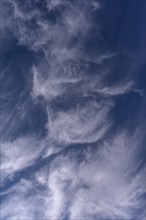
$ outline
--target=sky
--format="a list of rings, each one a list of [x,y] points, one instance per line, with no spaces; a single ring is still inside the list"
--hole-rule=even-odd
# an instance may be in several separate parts
[[[1,127],[1,158],[0,175],[1,185],[0,216],[1,220],[146,220],[146,183],[145,112],[145,74],[146,70],[145,55],[146,38],[145,19],[145,0],[135,0],[0,0],[1,12],[1,36],[0,40],[1,56],[1,71],[0,75],[1,85]]]

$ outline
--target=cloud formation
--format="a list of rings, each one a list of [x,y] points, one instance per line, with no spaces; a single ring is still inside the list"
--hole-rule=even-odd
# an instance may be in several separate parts
[[[38,171],[33,177],[31,181],[27,180],[22,180],[19,184],[12,188],[10,193],[11,197],[6,200],[7,205],[3,204],[2,216],[10,215],[15,218],[21,216],[21,219],[28,218],[33,219],[36,211],[36,204],[41,201],[41,209],[46,211],[42,213],[42,218],[54,219],[63,218],[67,215],[69,219],[76,219],[81,218],[88,219],[92,218],[99,219],[115,219],[120,218],[124,219],[135,218],[136,214],[136,210],[139,210],[144,201],[143,196],[145,192],[145,187],[141,184],[144,180],[144,176],[145,168],[139,168],[142,163],[142,159],[138,161],[134,158],[138,157],[138,147],[140,147],[140,143],[137,138],[139,131],[130,138],[128,134],[121,132],[116,137],[112,137],[106,140],[96,148],[96,152],[89,145],[82,150],[78,149],[66,155],[60,155],[51,163],[51,167],[48,169],[46,165]],[[20,204],[13,210],[13,203]],[[41,214],[41,210],[38,210],[39,214]]]
[[[103,28],[100,20],[102,12],[107,3],[96,0],[87,1],[45,0],[24,1],[18,0],[8,0],[2,2],[2,20],[1,24],[2,34],[1,44],[8,63],[7,67],[3,67],[1,77],[3,81],[1,114],[2,118],[2,125],[1,162],[2,202],[1,215],[2,219],[19,220],[29,219],[33,220],[84,219],[110,220],[115,219],[144,219],[144,200],[145,191],[144,184],[145,169],[143,135],[140,115],[136,126],[132,127],[134,108],[130,114],[128,109],[136,94],[139,100],[143,98],[141,89],[137,87],[138,83],[131,73],[133,69],[130,62],[118,58],[122,53],[119,49],[106,46],[103,35]],[[112,112],[117,113],[122,122],[118,124]],[[119,110],[119,104],[121,100],[125,100],[124,107]],[[127,108],[129,119],[122,119],[126,114],[123,109]],[[129,72],[125,78],[124,74],[126,68]],[[38,134],[38,129],[44,132]]]

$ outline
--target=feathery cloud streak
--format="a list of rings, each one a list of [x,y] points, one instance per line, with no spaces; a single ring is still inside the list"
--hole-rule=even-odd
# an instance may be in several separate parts
[[[140,119],[135,127],[130,126],[134,118],[132,112],[128,120],[120,118],[122,122],[118,124],[114,116],[114,110],[121,118],[126,107],[119,108],[121,99],[127,101],[127,113],[132,99],[126,97],[136,97],[143,100],[143,94],[136,80],[135,73],[131,74],[134,63],[133,56],[127,55],[119,60],[121,50],[116,47],[108,47],[102,38],[102,25],[100,19],[101,14],[108,3],[95,0],[88,1],[44,0],[27,1],[13,0],[2,0],[2,20],[1,25],[2,33],[1,46],[6,56],[4,62],[8,63],[7,67],[3,67],[1,77],[3,81],[1,114],[2,118],[1,176],[2,188],[2,219],[23,219],[49,219],[109,219],[131,219],[144,218],[144,199],[145,191],[144,184],[145,167],[142,152],[144,152],[143,142],[144,138]],[[125,75],[121,76],[123,71],[127,71]],[[119,68],[121,61],[124,67]]]

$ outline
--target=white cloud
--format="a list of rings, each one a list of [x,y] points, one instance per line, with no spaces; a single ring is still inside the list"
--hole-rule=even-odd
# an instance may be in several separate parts
[[[46,125],[47,132],[46,137],[37,142],[37,137],[21,137],[13,141],[7,141],[2,143],[1,150],[2,154],[1,169],[1,177],[3,182],[7,178],[13,176],[16,172],[34,164],[39,156],[43,160],[48,159],[49,163],[40,164],[41,168],[33,173],[30,180],[21,179],[19,183],[14,184],[12,188],[5,193],[10,194],[2,203],[2,219],[10,218],[13,220],[36,219],[36,216],[42,219],[59,219],[68,215],[68,219],[89,219],[94,217],[104,219],[115,219],[119,218],[126,219],[135,218],[135,211],[143,206],[143,197],[145,190],[142,184],[144,180],[144,168],[138,170],[141,161],[136,160],[139,156],[141,145],[140,139],[141,133],[136,131],[133,135],[125,131],[117,133],[112,137],[106,136],[112,123],[109,112],[114,105],[113,96],[122,95],[131,91],[136,91],[134,82],[130,80],[126,82],[120,82],[115,85],[110,87],[105,85],[106,72],[97,70],[97,75],[93,74],[88,66],[92,62],[97,65],[102,66],[105,60],[114,59],[115,53],[102,53],[96,58],[84,53],[84,43],[89,35],[92,25],[91,18],[88,13],[90,7],[94,10],[101,8],[100,4],[96,1],[87,1],[83,4],[79,1],[73,4],[69,1],[53,0],[47,0],[47,9],[49,13],[55,10],[59,10],[59,16],[54,23],[49,22],[39,9],[26,12],[21,9],[16,1],[8,0],[5,7],[6,11],[6,21],[2,26],[5,32],[9,29],[21,44],[33,51],[43,51],[44,55],[37,64],[35,63],[30,71],[33,76],[32,97],[37,101],[38,96],[43,96],[46,102],[47,107],[48,121]],[[60,96],[63,99],[74,97],[82,98],[90,97],[91,99],[82,103],[76,102],[73,106],[66,110],[60,109],[54,111],[50,103]],[[3,117],[4,122],[11,119],[4,112]],[[76,146],[74,149],[68,144],[77,144],[82,144],[81,148]],[[101,142],[96,148],[92,143],[100,140]],[[13,12],[9,15],[8,4]],[[96,97],[97,92],[101,95],[98,100]],[[34,27],[31,26],[31,18],[34,22]],[[67,9],[61,12],[61,6]],[[13,128],[13,122],[11,124],[9,129]],[[55,158],[49,161],[50,156]],[[73,37],[79,36],[77,40]],[[85,142],[88,147],[83,145]]]
[[[81,218],[88,219],[94,218],[107,219],[131,219],[135,217],[135,211],[144,206],[144,201],[142,197],[145,193],[145,189],[143,185],[145,171],[143,168],[138,170],[139,163],[136,159],[141,144],[137,137],[140,133],[136,131],[132,136],[125,132],[118,133],[115,137],[107,138],[94,152],[90,145],[82,151],[82,155],[79,159],[79,149],[65,156],[61,155],[57,157],[51,164],[51,166],[48,170],[47,164],[38,171],[31,181],[23,179],[19,183],[14,185],[9,192],[11,196],[10,195],[2,205],[2,217],[11,216],[12,220],[17,218],[22,219],[34,219],[37,212],[37,216],[42,219],[59,219],[64,217],[68,213],[68,219],[77,219]],[[45,192],[41,191],[35,184],[35,179],[39,185],[44,186]]]
[[[111,124],[110,123],[107,116],[111,107],[112,107],[112,103],[106,103],[104,106],[104,103],[89,102],[84,106],[78,105],[76,109],[72,109],[71,111],[63,112],[56,113],[54,117],[50,115],[48,126],[49,136],[50,134],[51,138],[55,139],[64,143],[79,143],[94,142],[98,140],[103,137],[105,133]]]
[[[34,98],[40,95],[41,95],[48,100],[51,100],[59,96],[62,96],[65,92],[67,87],[71,84],[75,84],[81,81],[81,78],[79,78],[72,76],[69,72],[65,73],[63,69],[61,67],[58,71],[58,68],[52,69],[54,70],[47,68],[49,69],[42,70],[42,71],[38,69],[38,71],[34,66],[32,70],[33,72],[33,88],[32,95]],[[59,70],[62,71],[60,75]],[[45,76],[43,78],[43,75],[47,75]]]
[[[1,217],[4,219],[8,219],[15,220],[17,219],[21,220],[28,219],[32,220],[34,219],[33,217],[33,213],[30,207],[30,201],[25,200],[20,197],[16,195],[15,197],[13,194],[13,197],[9,199],[5,202],[2,205],[1,210],[2,208]]]
[[[6,200],[2,203],[1,210],[1,218],[4,219],[10,219],[14,220],[18,219],[22,220],[27,219],[33,219],[34,208],[32,207],[32,203],[30,203],[30,198],[25,199],[24,195],[32,188],[31,183],[25,180],[22,180],[20,183],[15,185],[12,190],[8,192],[12,196],[8,196]]]
[[[49,205],[49,201],[47,197],[49,198],[50,194],[46,191],[44,191],[44,194],[39,192],[39,191],[32,181],[21,179],[21,181],[20,182],[15,184],[11,190],[6,193],[10,194],[8,196],[2,204],[1,209],[1,218],[4,219],[9,219],[16,220],[20,219],[21,220],[28,219],[33,220],[37,218],[38,219],[46,219],[45,216],[46,209],[45,204],[47,200],[48,202],[48,207]]]
[[[129,92],[130,91],[134,91],[138,92],[135,87],[135,83],[133,82],[129,82],[121,85],[120,84],[115,86],[100,88],[102,89],[95,89],[95,91],[100,93],[106,96],[113,96],[122,95]]]
[[[94,217],[104,219],[115,219],[119,218],[126,219],[134,218],[136,209],[140,208],[144,205],[141,196],[144,195],[145,190],[142,184],[144,180],[144,170],[142,169],[137,172],[137,174],[133,174],[137,171],[138,165],[135,159],[140,142],[139,144],[136,140],[138,135],[131,137],[121,132],[117,137],[110,139],[100,146],[98,152],[87,159],[84,156],[84,160],[78,163],[74,157],[67,156],[61,159],[58,159],[50,171],[49,181],[54,184],[51,190],[58,193],[57,197],[63,195],[65,196],[60,200],[65,204],[64,198],[69,199],[68,204],[70,204],[68,208],[70,213],[70,219],[76,219],[81,218],[88,219]],[[86,155],[89,157],[89,150]]]
[[[48,0],[47,3],[47,7],[49,11],[52,10],[53,10],[59,7],[63,4],[63,1],[62,0],[58,0],[52,1],[54,0]]]
[[[40,155],[41,150],[36,141],[31,137],[21,137],[23,138],[16,139],[16,140],[12,142],[10,141],[2,143],[1,144],[1,181],[3,181],[6,179],[4,178],[10,177],[14,175],[16,171],[20,171],[20,170],[33,164],[35,161]]]

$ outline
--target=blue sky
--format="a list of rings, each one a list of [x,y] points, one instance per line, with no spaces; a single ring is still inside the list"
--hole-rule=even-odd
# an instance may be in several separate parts
[[[8,220],[108,220],[146,220],[145,205],[145,197],[146,193],[145,184],[145,61],[145,1],[128,0],[25,0],[1,0],[1,36],[0,45],[2,53],[1,72],[1,178],[1,220]]]

